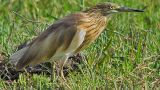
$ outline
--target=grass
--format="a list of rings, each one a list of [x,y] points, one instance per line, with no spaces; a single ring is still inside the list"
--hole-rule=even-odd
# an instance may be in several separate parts
[[[87,89],[92,90],[102,89],[111,90],[113,89],[118,90],[126,89],[133,90],[138,90],[142,89],[149,90],[160,90],[160,26],[160,10],[159,8],[160,4],[160,0],[108,0],[42,0],[22,0],[0,0],[1,5],[0,6],[0,47],[1,45],[0,51],[5,53],[7,59],[15,50],[18,45],[26,41],[31,39],[45,29],[48,25],[53,23],[58,19],[64,16],[87,8],[100,2],[111,1],[123,5],[131,7],[140,8],[147,7],[144,13],[122,13],[114,15],[112,19],[108,24],[107,28],[95,42],[90,47],[83,51],[83,54],[87,56],[87,61],[80,65],[79,66],[80,72],[71,72],[67,79],[67,83],[70,88],[74,90],[80,89],[85,90]],[[49,77],[44,74],[38,75],[21,74],[18,80],[11,84],[6,83],[5,81],[0,79],[0,90],[17,89],[22,89],[26,90],[31,89],[40,90],[49,89],[68,89],[66,84],[62,85],[56,81],[58,79],[54,77],[54,82],[50,82]]]

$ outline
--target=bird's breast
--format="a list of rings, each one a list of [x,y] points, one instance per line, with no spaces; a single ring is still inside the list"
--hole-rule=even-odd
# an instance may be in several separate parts
[[[80,28],[86,32],[85,38],[83,42],[80,47],[75,51],[78,52],[83,49],[98,38],[98,37],[105,28],[106,24],[106,18],[102,17],[100,18],[95,18],[90,20],[90,22],[85,22],[80,25],[79,24],[79,28]]]

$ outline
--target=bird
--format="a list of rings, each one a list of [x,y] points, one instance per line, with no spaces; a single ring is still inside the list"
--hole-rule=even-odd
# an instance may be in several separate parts
[[[85,49],[93,42],[97,39],[100,34],[104,31],[107,26],[107,24],[110,20],[114,13],[123,12],[144,12],[144,10],[126,7],[116,4],[117,3],[105,2],[104,3],[100,3],[85,10],[79,11],[63,17],[63,18],[56,21],[52,24],[38,36],[32,41],[24,48],[15,52],[14,54],[10,56],[10,61],[16,66],[16,70],[21,70],[25,68],[27,66],[33,66],[41,63],[48,62],[53,62],[59,60],[65,61],[64,62],[62,66],[61,64],[61,74],[62,78],[65,78],[63,74],[63,67],[69,57],[84,50]]]

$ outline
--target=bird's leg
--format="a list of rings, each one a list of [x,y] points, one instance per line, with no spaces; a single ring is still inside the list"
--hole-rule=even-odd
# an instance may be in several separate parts
[[[64,86],[65,84],[69,90],[72,90],[69,85],[68,85],[64,76],[63,69],[63,68],[66,63],[68,59],[67,57],[60,67],[60,71],[61,77],[63,80],[62,84],[63,82]]]
[[[51,81],[52,83],[55,78],[55,72],[54,71],[55,67],[55,63],[53,62],[51,62]]]
[[[65,64],[66,63],[68,58],[67,57],[60,67],[60,73],[63,80],[66,81],[65,76],[64,78],[63,68]]]

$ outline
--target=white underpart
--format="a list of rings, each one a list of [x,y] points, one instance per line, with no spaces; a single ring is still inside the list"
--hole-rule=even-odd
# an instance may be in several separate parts
[[[65,46],[61,45],[63,46],[59,48],[55,54],[51,59],[52,60],[56,61],[54,60],[60,60],[61,59],[65,60],[70,56],[74,54],[73,52],[77,49],[78,49],[81,44],[83,43],[86,33],[84,30],[78,30],[72,40],[70,46],[66,49],[68,50],[64,51],[61,49]]]

